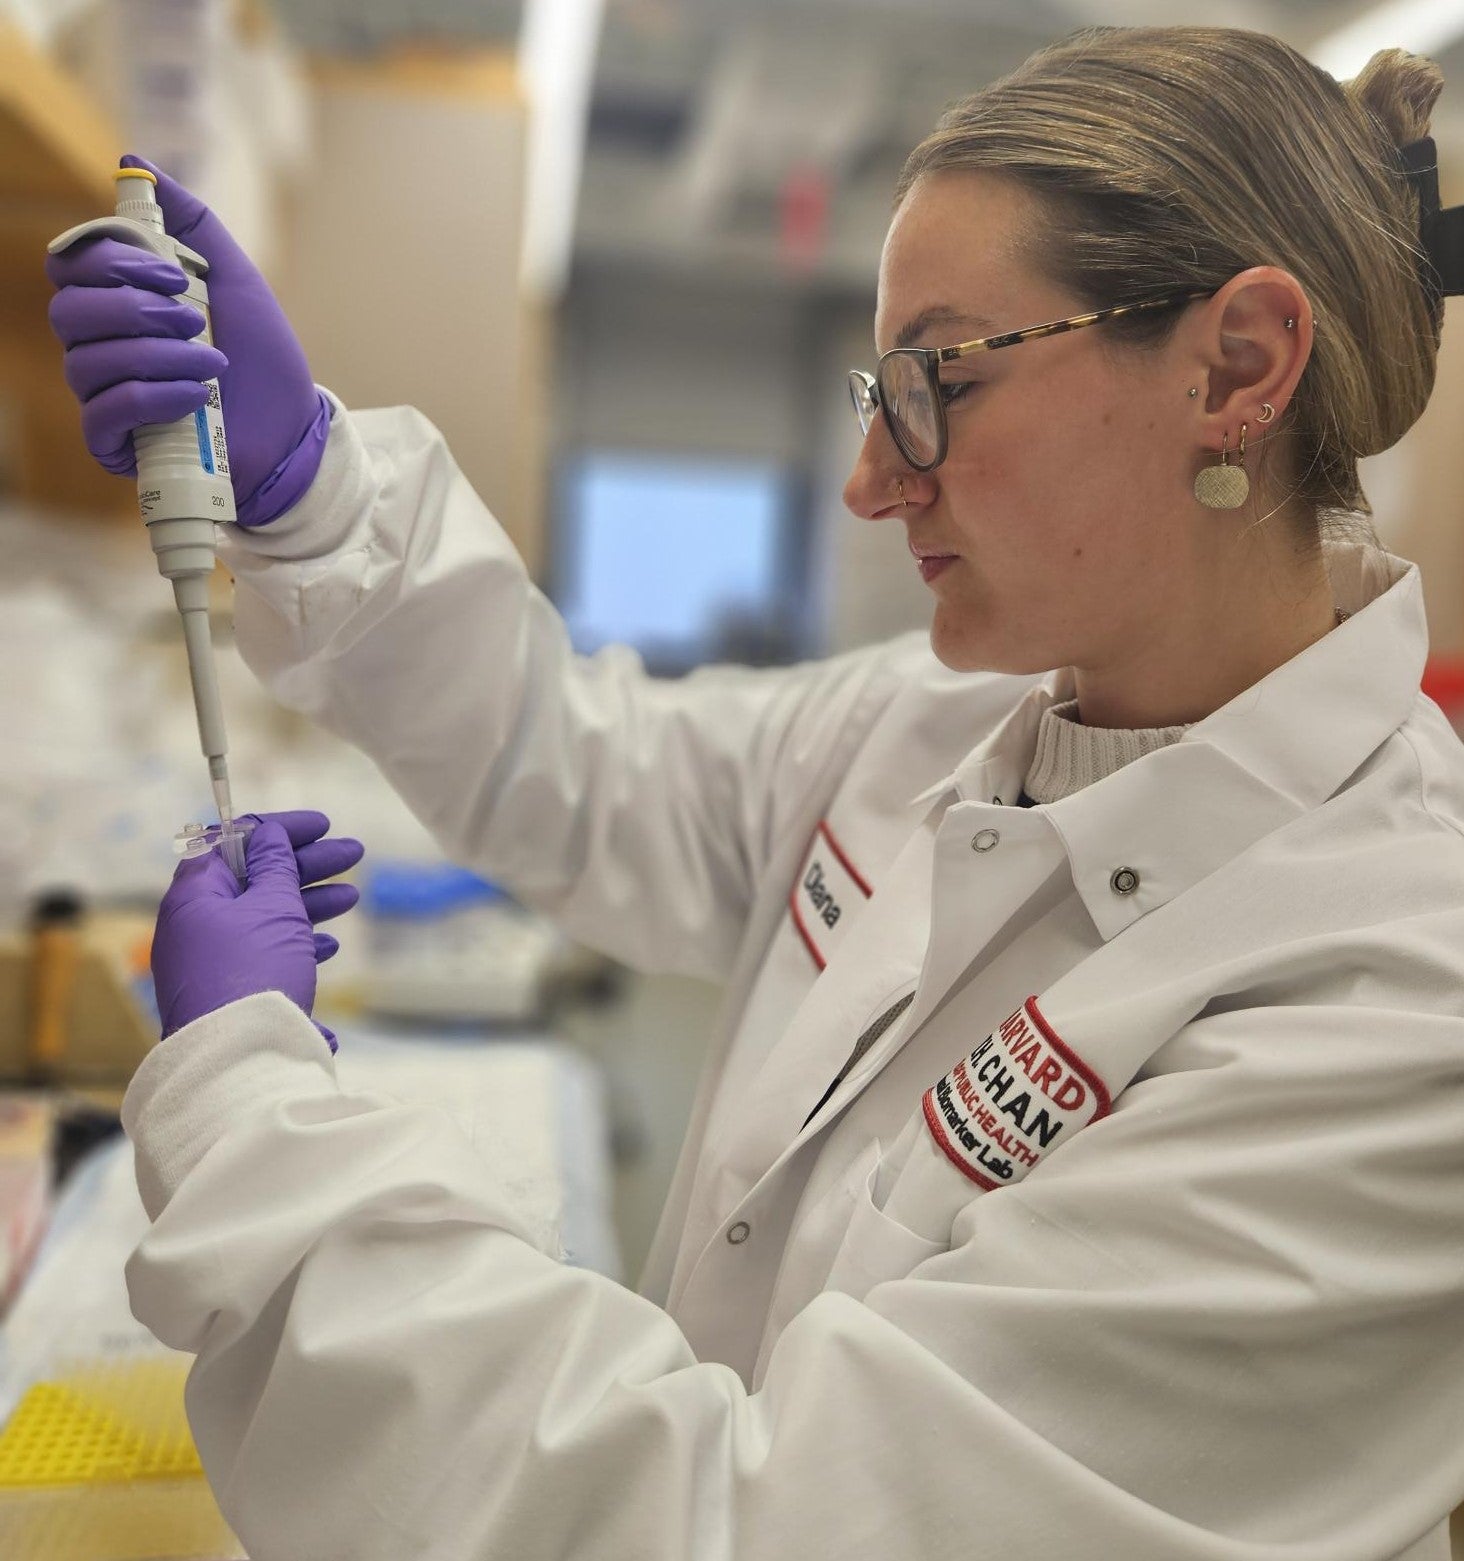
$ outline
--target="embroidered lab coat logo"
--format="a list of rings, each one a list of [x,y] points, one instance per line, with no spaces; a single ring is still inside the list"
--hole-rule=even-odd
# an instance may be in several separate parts
[[[871,896],[872,890],[841,846],[825,820],[818,823],[790,897],[790,910],[794,924],[820,971],[825,967],[854,909]]]
[[[923,1115],[938,1147],[964,1175],[989,1190],[1021,1180],[1047,1152],[1111,1109],[1107,1087],[1053,1031],[1038,1011],[1034,995],[923,1096]]]

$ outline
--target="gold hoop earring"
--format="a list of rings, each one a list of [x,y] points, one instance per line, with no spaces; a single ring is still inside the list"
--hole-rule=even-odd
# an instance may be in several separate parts
[[[1270,422],[1275,417],[1275,409],[1270,403],[1263,403],[1260,413],[1258,415],[1258,422],[1265,424]]]
[[[1194,487],[1196,499],[1206,507],[1214,509],[1232,509],[1240,507],[1246,500],[1249,490],[1249,479],[1243,468],[1246,424],[1242,423],[1236,465],[1228,464],[1228,433],[1222,432],[1222,450],[1219,465],[1204,467],[1196,476]]]

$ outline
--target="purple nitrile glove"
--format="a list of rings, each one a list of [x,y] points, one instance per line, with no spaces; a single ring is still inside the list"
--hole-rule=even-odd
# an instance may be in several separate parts
[[[119,475],[137,475],[132,433],[139,426],[176,421],[205,405],[205,380],[218,377],[239,525],[258,526],[277,518],[302,497],[318,472],[328,433],[331,407],[312,380],[305,354],[267,283],[215,214],[185,188],[140,157],[127,154],[121,165],[143,168],[157,177],[156,194],[169,234],[206,258],[214,348],[192,339],[204,328],[201,312],[177,297],[187,286],[183,270],[145,250],[108,237],[93,237],[46,261],[47,276],[59,290],[48,311],[52,328],[65,347],[66,382],[82,404],[82,426],[88,449],[105,469]]]
[[[319,812],[302,810],[260,815],[246,846],[247,887],[242,890],[218,850],[181,862],[161,903],[152,949],[152,970],[164,1038],[194,1020],[240,998],[266,991],[280,991],[310,1016],[316,991],[316,966],[339,950],[335,938],[312,930],[315,923],[343,914],[357,902],[359,892],[349,884],[320,882],[356,864],[365,852],[360,842],[345,837],[323,838],[330,821]],[[335,1053],[336,1039],[327,1028],[317,1025]]]

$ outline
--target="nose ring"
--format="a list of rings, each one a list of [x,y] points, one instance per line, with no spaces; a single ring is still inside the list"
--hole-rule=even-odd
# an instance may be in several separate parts
[[[903,477],[896,477],[896,483],[900,504],[904,507],[908,507],[909,502],[905,496]]]

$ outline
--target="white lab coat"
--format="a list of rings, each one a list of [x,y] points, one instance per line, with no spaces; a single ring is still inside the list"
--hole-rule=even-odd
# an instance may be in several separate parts
[[[728,995],[641,1294],[557,1262],[444,1116],[343,1091],[316,1030],[278,994],[248,998],[175,1034],[144,1061],[124,1106],[153,1228],[128,1267],[134,1310],[165,1342],[197,1353],[188,1406],[218,1499],[255,1559],[590,1558],[602,1561],[910,1561],[936,1555],[1133,1561],[1369,1561],[1447,1557],[1444,1523],[1464,1484],[1464,751],[1420,684],[1427,639],[1418,569],[1381,551],[1329,545],[1333,594],[1353,617],[1163,749],[1048,807],[1014,808],[1042,709],[1073,694],[1072,676],[953,675],[919,636],[789,671],[715,670],[656,684],[624,653],[582,660],[425,418],[395,408],[336,417],[320,479],[296,511],[233,547],[242,651],[280,696],[367,749],[455,858],[504,880],[580,938],[637,966],[724,979]],[[860,1036],[873,1043],[806,1126]]]

